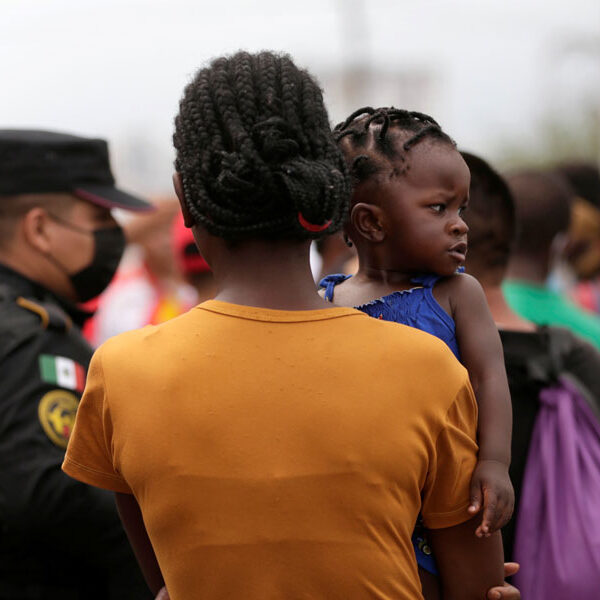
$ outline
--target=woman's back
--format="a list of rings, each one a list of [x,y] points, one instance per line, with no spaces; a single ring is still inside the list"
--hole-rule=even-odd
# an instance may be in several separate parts
[[[113,338],[95,355],[86,394],[98,401],[81,407],[74,444],[70,445],[67,469],[85,479],[87,471],[77,467],[84,455],[86,466],[124,492],[132,492],[138,500],[172,598],[213,597],[280,598],[289,596],[331,598],[417,598],[420,590],[410,537],[421,506],[426,525],[449,527],[468,518],[470,472],[476,461],[475,427],[477,410],[465,371],[441,342],[416,330],[370,319],[356,310],[341,308],[307,311],[280,311],[209,301],[173,321]],[[103,418],[103,436],[112,451],[88,452],[94,441],[85,435],[87,425]]]
[[[174,181],[185,222],[214,273],[217,297],[170,322],[112,338],[95,353],[64,469],[77,478],[113,490],[128,533],[153,592],[166,583],[172,600],[199,598],[419,598],[420,592],[410,535],[420,508],[429,527],[437,527],[446,597],[479,598],[501,578],[500,536],[479,540],[473,534],[468,505],[468,481],[476,456],[476,408],[465,371],[439,340],[395,324],[377,322],[352,309],[333,307],[318,296],[309,266],[310,241],[338,230],[346,216],[351,177],[332,137],[319,85],[287,57],[265,52],[254,55],[243,53],[215,60],[189,83],[182,98],[174,138],[177,155]],[[457,564],[454,556],[465,552],[465,562]]]

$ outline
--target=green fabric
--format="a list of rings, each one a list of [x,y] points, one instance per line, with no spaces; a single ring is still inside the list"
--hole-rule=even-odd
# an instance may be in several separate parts
[[[522,317],[537,324],[560,325],[565,327],[588,340],[600,349],[600,317],[582,309],[564,297],[544,287],[514,280],[508,280],[503,283],[502,288],[507,301],[511,308]]]
[[[47,354],[43,354],[39,356],[39,360],[41,375],[42,380],[51,383],[57,383],[57,377],[56,368],[55,357]]]

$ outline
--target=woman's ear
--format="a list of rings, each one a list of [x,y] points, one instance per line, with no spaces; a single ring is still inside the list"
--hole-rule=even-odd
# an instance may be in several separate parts
[[[184,220],[185,227],[191,228],[196,223],[190,213],[185,200],[182,181],[181,175],[179,172],[175,172],[172,177],[174,189],[179,201]]]
[[[360,202],[352,207],[350,215],[350,221],[354,230],[362,237],[370,242],[378,243],[384,240],[386,236],[382,220],[382,212],[381,207],[371,204]]]

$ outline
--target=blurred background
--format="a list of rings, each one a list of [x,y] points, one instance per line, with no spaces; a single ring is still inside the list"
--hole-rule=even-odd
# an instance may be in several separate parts
[[[503,167],[552,164],[564,158],[600,161],[600,2],[596,0],[419,0],[306,0],[302,2],[223,0],[216,2],[185,0],[0,0],[0,118],[3,127],[48,128],[109,139],[116,178],[125,189],[152,196],[170,193],[173,152],[171,146],[172,123],[182,89],[196,69],[212,57],[242,48],[285,50],[320,79],[333,123],[361,105],[392,105],[431,113],[463,148],[473,150]]]

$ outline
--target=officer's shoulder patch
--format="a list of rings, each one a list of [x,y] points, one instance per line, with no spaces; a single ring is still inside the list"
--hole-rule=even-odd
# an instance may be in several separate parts
[[[56,445],[62,448],[66,448],[72,428],[74,424],[76,413],[79,402],[75,394],[65,390],[57,389],[46,393],[41,399],[38,408],[38,415],[40,423],[49,439]]]

